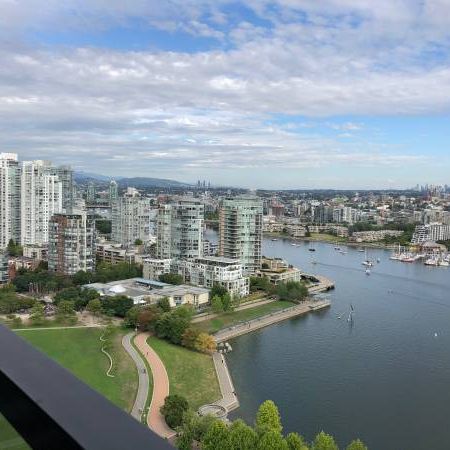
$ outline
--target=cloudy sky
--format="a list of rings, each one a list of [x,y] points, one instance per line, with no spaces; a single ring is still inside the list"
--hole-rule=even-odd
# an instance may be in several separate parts
[[[450,0],[247,0],[243,2],[217,0],[0,0],[0,151],[16,151],[22,159],[50,159],[57,163],[70,163],[75,169],[111,175],[161,177],[190,182],[207,178],[214,184],[275,188],[335,187],[346,188],[408,187],[417,183],[450,183]]]

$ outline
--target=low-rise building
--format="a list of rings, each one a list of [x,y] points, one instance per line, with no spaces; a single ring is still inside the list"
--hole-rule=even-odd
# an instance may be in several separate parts
[[[170,273],[171,269],[172,259],[168,258],[162,259],[146,258],[143,262],[143,277],[147,279],[153,280],[157,280],[161,275]]]
[[[280,258],[269,258],[263,257],[261,269],[256,273],[256,276],[268,278],[271,283],[275,285],[279,284],[281,282],[287,282],[291,281],[300,282],[303,274],[301,270],[290,265],[287,262]]]
[[[397,237],[402,235],[404,231],[396,230],[376,230],[374,231],[368,231],[354,232],[351,237],[351,240],[355,242],[375,242],[380,241],[388,237]]]
[[[136,250],[133,248],[125,248],[120,244],[115,244],[108,242],[101,242],[96,244],[96,256],[98,260],[111,264],[116,264],[122,262],[126,262],[130,264],[135,263]]]
[[[243,275],[243,266],[238,260],[222,257],[210,256],[178,261],[175,264],[174,270],[178,273],[183,276],[185,282],[198,286],[202,286],[208,288],[212,288],[214,284],[219,284],[227,289],[232,297],[239,296],[245,296],[249,294],[249,278]]]
[[[43,245],[25,245],[23,248],[23,256],[32,259],[39,261],[45,261],[47,260],[48,252],[48,247]]]
[[[132,299],[135,305],[146,304],[156,304],[161,298],[168,297],[171,307],[188,304],[192,304],[196,309],[209,303],[209,290],[199,287],[184,285],[172,285],[156,281],[143,278],[132,278],[130,279],[122,280],[105,283],[92,283],[84,285],[83,288],[96,290],[102,296],[110,296],[123,295]]]

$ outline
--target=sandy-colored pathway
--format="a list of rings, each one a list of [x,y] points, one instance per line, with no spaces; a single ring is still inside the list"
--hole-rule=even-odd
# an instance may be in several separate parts
[[[165,366],[157,354],[146,342],[150,333],[140,333],[135,338],[134,343],[141,353],[147,360],[152,372],[153,378],[153,393],[151,402],[147,417],[147,423],[150,429],[159,435],[164,438],[170,438],[175,435],[175,431],[169,428],[159,410],[163,406],[165,398],[169,395],[169,381]]]

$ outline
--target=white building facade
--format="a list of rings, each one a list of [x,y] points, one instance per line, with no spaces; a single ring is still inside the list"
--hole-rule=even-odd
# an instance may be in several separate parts
[[[210,289],[217,283],[226,288],[232,297],[242,297],[249,294],[249,278],[243,275],[243,268],[241,263],[237,260],[221,257],[215,257],[211,256],[179,261],[176,264],[176,272],[183,276],[185,282]]]

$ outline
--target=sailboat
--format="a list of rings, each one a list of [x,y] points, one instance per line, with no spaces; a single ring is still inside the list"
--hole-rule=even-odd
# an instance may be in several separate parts
[[[367,267],[372,267],[373,265],[372,261],[371,261],[368,259],[367,250],[365,250],[365,259],[362,263],[362,265],[363,265]]]

